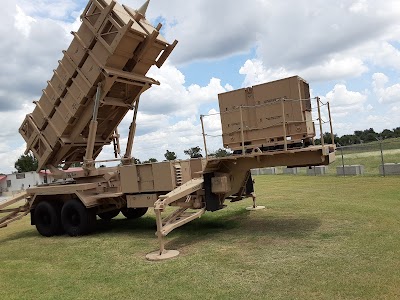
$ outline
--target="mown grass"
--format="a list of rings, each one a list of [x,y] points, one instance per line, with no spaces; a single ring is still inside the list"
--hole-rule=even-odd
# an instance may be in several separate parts
[[[288,176],[256,176],[256,189],[259,204],[268,206],[266,210],[250,213],[244,209],[251,204],[249,200],[232,204],[222,211],[206,214],[201,218],[171,233],[167,238],[169,249],[180,249],[181,255],[175,259],[157,263],[145,261],[144,254],[157,249],[154,214],[148,213],[141,220],[129,221],[119,218],[108,223],[98,221],[98,231],[91,236],[78,238],[65,237],[43,238],[38,235],[27,218],[0,231],[0,299],[233,299],[395,299],[400,297],[400,199],[399,178],[364,177],[360,178]]]

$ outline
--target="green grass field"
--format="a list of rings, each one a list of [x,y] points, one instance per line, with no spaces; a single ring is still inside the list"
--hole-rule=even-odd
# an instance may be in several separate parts
[[[140,220],[130,221],[120,218],[107,223],[99,221],[98,231],[91,236],[78,238],[65,237],[45,238],[39,236],[27,218],[0,230],[0,299],[400,299],[400,198],[399,177],[368,177],[346,178],[329,176],[325,177],[287,176],[256,176],[256,189],[259,204],[268,206],[266,210],[250,213],[244,209],[251,204],[250,200],[229,204],[226,209],[213,213],[207,213],[201,218],[171,233],[167,238],[169,249],[180,249],[181,255],[175,259],[156,263],[145,261],[145,254],[157,248],[154,216],[151,211]]]

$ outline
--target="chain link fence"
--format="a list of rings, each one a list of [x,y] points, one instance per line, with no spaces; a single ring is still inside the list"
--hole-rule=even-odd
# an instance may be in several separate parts
[[[391,175],[400,174],[400,139],[393,140],[386,140],[364,144],[360,144],[348,146],[338,146],[336,154],[336,162],[329,166],[329,174],[335,174],[344,176],[349,175],[354,175],[349,171],[352,169],[347,166],[361,166],[361,175],[380,175],[384,176]],[[348,170],[348,174],[346,174],[346,170]]]

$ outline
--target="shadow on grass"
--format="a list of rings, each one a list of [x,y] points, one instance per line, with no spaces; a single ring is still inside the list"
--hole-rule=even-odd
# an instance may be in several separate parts
[[[281,236],[299,238],[309,235],[316,230],[321,226],[321,220],[313,216],[308,217],[298,218],[289,217],[268,219],[256,219],[248,220],[245,225],[246,230],[249,230],[254,233],[263,233],[267,235],[274,236]]]
[[[156,226],[155,217],[145,216],[138,219],[131,220],[123,218],[119,219],[115,219],[108,221],[101,220],[97,220],[96,229],[93,235],[110,234],[108,233],[119,234],[132,233],[136,234],[139,233],[143,233],[146,235],[150,232],[156,232]]]
[[[250,215],[249,211],[244,210],[226,211],[205,214],[201,218],[187,224],[172,232],[169,236],[175,238],[168,243],[170,247],[176,247],[181,248],[185,246],[192,245],[215,236],[221,233],[225,235],[244,236],[251,235],[255,236],[260,235],[265,235],[273,237],[277,236],[297,238],[305,237],[317,229],[321,225],[321,221],[316,217],[298,218],[289,217],[275,218],[256,218]],[[97,220],[96,229],[92,236],[99,236],[112,234],[115,235],[123,235],[130,234],[142,238],[155,239],[156,225],[156,221],[154,216],[145,216],[139,219],[131,220],[122,218],[114,219],[110,221]],[[36,237],[40,237],[38,232],[33,229],[29,229],[8,236],[3,239],[0,239],[0,243],[16,240],[21,240]]]
[[[176,249],[181,249],[190,246],[208,239],[218,240],[222,235],[232,237],[239,240],[244,237],[253,236],[268,236],[272,238],[304,238],[310,235],[321,226],[321,220],[313,216],[300,218],[286,217],[270,219],[269,217],[264,219],[251,217],[249,212],[244,210],[229,213],[219,217],[206,215],[199,220],[188,224],[175,231],[170,235],[172,239],[167,243],[167,248]]]
[[[34,229],[30,229],[22,231],[21,231],[7,236],[7,237],[0,239],[0,244],[11,241],[23,239],[26,239],[39,236],[39,233]]]

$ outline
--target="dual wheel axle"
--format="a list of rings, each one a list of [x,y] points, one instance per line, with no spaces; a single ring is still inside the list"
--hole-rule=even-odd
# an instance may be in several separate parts
[[[36,225],[38,232],[42,235],[48,237],[65,233],[71,236],[78,236],[90,234],[95,229],[96,219],[96,210],[92,208],[86,208],[80,200],[72,199],[62,203],[55,201],[43,201],[38,204],[32,212],[32,225]],[[141,217],[147,212],[147,208],[123,208],[121,211],[124,216],[129,219],[135,219]],[[101,219],[110,220],[119,214],[120,210],[114,210],[98,214]]]

